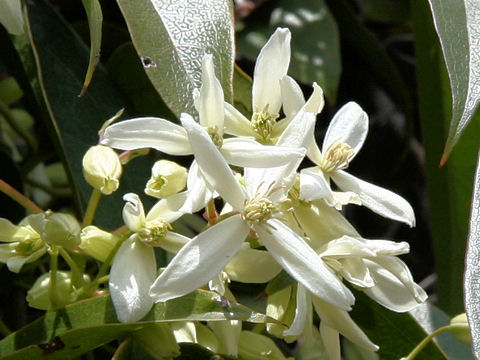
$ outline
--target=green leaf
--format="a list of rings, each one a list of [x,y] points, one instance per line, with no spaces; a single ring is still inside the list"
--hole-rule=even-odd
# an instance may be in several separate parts
[[[450,324],[450,317],[437,307],[428,302],[418,305],[418,306],[409,312],[411,315],[427,333],[431,333],[435,330],[439,328]],[[435,337],[435,341],[439,347],[447,356],[451,360],[467,360],[472,358],[470,346],[460,343],[452,336],[451,332],[445,332]]]
[[[252,81],[251,77],[246,74],[242,69],[235,65],[234,70],[233,84],[234,104],[235,108],[238,110],[248,119],[252,116]]]
[[[201,65],[203,56],[208,53],[213,55],[217,75],[222,85],[225,95],[225,100],[231,102],[234,53],[233,34],[233,5],[231,1],[225,0],[205,0],[193,2],[188,0],[162,0],[158,1],[146,0],[131,1],[127,0],[117,0],[128,26],[132,39],[145,70],[152,83],[166,103],[175,115],[185,112],[192,114],[196,114],[193,103],[193,90],[201,86]]]
[[[241,53],[253,60],[257,57],[260,50],[277,27],[288,27],[292,34],[291,52],[292,56],[288,74],[307,85],[316,82],[322,87],[327,97],[334,102],[336,97],[341,70],[341,65],[339,45],[339,38],[336,24],[323,0],[300,0],[296,1],[280,0],[274,3],[274,8],[265,20],[265,9],[261,8],[255,13],[262,18],[249,17],[246,21],[245,30],[238,32],[238,46]]]
[[[129,332],[138,330],[154,321],[200,321],[239,320],[257,323],[276,321],[262,314],[249,309],[237,303],[219,299],[218,294],[208,291],[198,290],[185,296],[162,303],[156,304],[143,322],[131,323],[118,323],[113,305],[109,295],[100,296],[75,303],[55,312],[50,312],[18,331],[0,341],[0,353],[3,359],[33,359],[37,358],[54,359],[63,359],[75,357],[114,340],[127,336]]]
[[[480,247],[480,152],[474,182],[474,187],[470,219],[470,228],[468,237],[467,250],[465,261],[465,274],[464,281],[465,307],[471,332],[473,352],[476,358],[480,358],[480,292],[478,286],[480,282],[480,255],[479,251]]]
[[[434,20],[434,24],[440,41],[450,80],[453,103],[452,117],[448,135],[441,161],[441,165],[445,164],[453,148],[473,116],[480,100],[480,80],[478,76],[480,69],[480,45],[477,40],[480,30],[480,13],[478,9],[478,2],[467,0],[450,1],[438,0],[429,0],[430,5]]]
[[[420,342],[428,335],[412,316],[408,313],[397,313],[389,310],[381,306],[362,293],[354,291],[356,302],[351,314],[353,319],[374,343],[380,346],[378,353],[382,359],[389,360],[397,360],[403,356],[407,356],[415,347]],[[437,346],[433,343],[429,343],[415,358],[417,360],[427,360],[446,359]]]
[[[101,6],[98,0],[82,0],[83,5],[87,15],[89,27],[90,39],[90,52],[88,68],[82,88],[79,96],[83,96],[90,84],[95,68],[99,61],[102,36],[102,28],[103,18]]]
[[[455,315],[463,311],[462,286],[463,282],[464,260],[473,181],[478,148],[478,135],[480,131],[480,122],[472,122],[463,135],[463,140],[457,146],[458,150],[454,152],[446,166],[439,168],[438,163],[441,156],[451,117],[451,96],[447,74],[443,60],[440,46],[432,23],[430,10],[427,3],[412,0],[412,14],[415,33],[415,50],[417,62],[417,79],[419,99],[419,111],[423,142],[425,151],[427,190],[431,216],[437,279],[436,286],[439,307],[450,315]]]

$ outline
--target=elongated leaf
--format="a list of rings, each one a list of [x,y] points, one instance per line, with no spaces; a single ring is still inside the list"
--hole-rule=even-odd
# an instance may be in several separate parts
[[[289,69],[289,74],[300,81],[309,85],[316,81],[322,87],[327,97],[335,101],[341,70],[341,66],[338,31],[335,22],[323,0],[300,0],[294,1],[280,0],[275,2],[269,18],[265,19],[265,8],[260,8],[246,21],[247,25],[244,31],[238,33],[238,43],[240,52],[253,60],[257,57],[260,50],[277,27],[288,27],[292,33],[292,41],[291,45],[292,57]]]
[[[436,30],[439,37],[450,80],[453,104],[452,117],[448,136],[441,161],[442,166],[447,160],[450,153],[473,116],[480,100],[480,80],[479,76],[480,68],[480,45],[477,40],[480,35],[480,14],[478,1],[472,0],[447,1],[441,0],[429,0]]]
[[[127,324],[118,322],[110,296],[101,296],[82,301],[68,306],[64,309],[56,312],[49,313],[20,330],[0,341],[0,353],[3,359],[35,359],[39,358],[52,359],[64,359],[78,356],[86,352],[141,328],[153,321],[208,321],[231,320],[235,319],[257,323],[275,321],[265,315],[246,308],[242,305],[219,298],[217,294],[209,291],[198,290],[190,294],[164,303],[156,304],[145,320],[141,322]]]
[[[234,73],[234,79],[233,83],[234,95],[234,105],[242,114],[248,118],[252,117],[252,79],[235,64]]]
[[[193,104],[193,90],[200,87],[201,65],[204,54],[213,54],[216,70],[216,74],[222,85],[226,100],[231,102],[234,53],[233,30],[233,6],[231,1],[225,0],[203,0],[199,1],[179,0],[139,0],[135,1],[125,0],[117,0],[129,28],[133,42],[142,61],[145,70],[154,86],[175,115],[185,112],[192,114],[196,114]]]
[[[415,33],[415,50],[417,62],[417,76],[419,100],[419,113],[425,151],[427,187],[430,207],[436,271],[438,278],[436,285],[439,307],[452,316],[464,311],[462,298],[465,249],[471,200],[472,187],[478,148],[478,135],[480,131],[480,121],[472,122],[463,135],[463,139],[457,146],[457,151],[453,152],[449,162],[442,168],[438,168],[438,160],[441,156],[451,116],[451,95],[448,81],[448,75],[445,68],[439,43],[432,23],[430,10],[426,2],[412,1],[412,16]]]
[[[464,289],[465,297],[465,307],[471,331],[472,339],[472,348],[476,358],[480,358],[480,153],[474,182],[474,187],[472,203],[471,207],[470,224],[465,265]]]
[[[90,40],[90,52],[88,68],[82,88],[79,96],[83,96],[87,89],[91,81],[95,68],[99,61],[102,36],[102,28],[103,18],[101,6],[98,0],[82,0],[83,5],[87,14],[89,26]]]

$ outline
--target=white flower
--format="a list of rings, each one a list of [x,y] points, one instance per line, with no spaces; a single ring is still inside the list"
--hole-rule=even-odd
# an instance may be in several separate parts
[[[245,190],[240,184],[205,130],[185,114],[181,118],[182,123],[188,132],[198,165],[207,181],[233,209],[233,215],[218,223],[195,237],[181,249],[151,287],[150,294],[156,302],[165,301],[188,293],[205,284],[218,274],[239,250],[251,229],[259,235],[259,239],[279,264],[291,275],[317,296],[346,310],[353,304],[354,299],[351,293],[324,264],[314,251],[300,236],[279,220],[286,208],[286,195],[289,188],[283,184],[284,171],[265,172],[260,169],[245,168]],[[315,114],[305,113],[289,125],[282,136],[307,139],[313,129]],[[293,160],[298,166],[298,161]]]
[[[141,319],[149,312],[153,304],[152,300],[148,295],[148,291],[157,274],[157,268],[153,246],[159,246],[168,251],[176,252],[190,239],[170,231],[170,223],[178,219],[182,214],[177,210],[181,205],[185,197],[184,193],[174,195],[169,198],[161,200],[145,215],[142,203],[136,194],[131,193],[124,196],[126,203],[123,210],[123,216],[125,223],[129,229],[135,232],[121,245],[115,256],[110,273],[109,286],[111,296],[118,318],[122,322],[133,322]]]
[[[368,131],[368,116],[354,101],[343,106],[333,118],[327,130],[321,152],[314,141],[308,150],[307,155],[317,166],[301,170],[300,180],[300,199],[308,201],[325,198],[335,203],[334,195],[330,188],[330,178],[342,191],[349,191],[357,195],[362,204],[378,214],[388,218],[403,222],[411,226],[415,226],[415,216],[412,208],[407,201],[395,193],[359,179],[344,171],[363,145]]]

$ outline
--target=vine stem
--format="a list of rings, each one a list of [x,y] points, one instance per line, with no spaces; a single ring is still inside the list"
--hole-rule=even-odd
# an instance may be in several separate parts
[[[7,183],[0,178],[0,191],[7,195],[27,210],[33,213],[40,213],[44,211],[36,204],[21,193],[15,189]]]
[[[90,197],[85,215],[82,223],[82,227],[85,227],[92,224],[95,214],[97,210],[100,199],[102,194],[99,190],[95,189],[94,188]]]
[[[77,280],[77,284],[80,284],[82,287],[86,284],[81,272],[78,267],[77,265],[70,255],[64,248],[60,247],[58,249],[60,254],[65,261],[66,261],[73,273],[73,278]]]

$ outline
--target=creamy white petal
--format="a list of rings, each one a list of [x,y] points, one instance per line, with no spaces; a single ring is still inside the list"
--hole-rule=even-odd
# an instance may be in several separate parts
[[[255,228],[259,235],[261,240],[267,249],[282,267],[293,277],[304,286],[313,294],[345,310],[350,310],[355,300],[352,294],[328,268],[315,252],[300,236],[295,233],[286,225],[276,219],[270,219],[265,223],[259,224]]]
[[[162,118],[148,117],[143,117],[122,121],[109,126],[105,130],[100,144],[123,150],[133,150],[143,148],[153,148],[159,151],[172,155],[189,155],[193,153],[186,133],[182,127]]]
[[[219,135],[223,136],[224,120],[224,96],[222,87],[215,75],[215,72],[212,54],[208,54],[204,56],[202,64],[202,83],[198,100],[198,108],[200,124],[208,129],[209,127],[218,129]]]
[[[374,212],[384,217],[403,222],[411,227],[415,226],[415,217],[413,209],[409,203],[402,197],[390,191],[359,179],[343,171],[337,171],[331,174],[332,179],[343,191],[352,191],[359,196],[363,206],[367,207]]]
[[[8,220],[4,218],[0,218],[0,241],[5,242],[9,242],[22,241],[28,237],[39,236],[32,228],[24,226],[18,226],[13,224]]]
[[[46,246],[42,248],[27,256],[11,256],[12,254],[10,253],[10,257],[5,258],[5,253],[0,257],[0,261],[5,262],[9,270],[16,273],[19,273],[24,264],[36,261],[38,259],[44,255],[48,251]],[[7,246],[10,244],[0,244],[0,247]],[[0,252],[4,253],[1,249]]]
[[[302,110],[312,113],[316,115],[322,111],[325,104],[323,91],[319,85],[315,82],[314,82],[312,86],[313,86],[313,91],[312,93],[302,108]]]
[[[165,301],[185,295],[195,290],[205,284],[218,274],[238,251],[249,232],[249,228],[239,214],[224,220],[198,235],[186,244],[180,250],[153,284],[150,289],[150,295],[156,302]]]
[[[308,313],[308,307],[311,307],[311,302],[309,298],[307,290],[299,283],[297,286],[296,299],[296,307],[294,320],[288,329],[283,332],[283,336],[300,336],[304,329],[306,324]]]
[[[370,288],[376,285],[370,273],[369,269],[365,263],[362,258],[355,258],[353,257],[341,262],[343,267],[340,272],[344,279],[352,284],[357,286],[361,288]]]
[[[160,200],[151,208],[146,217],[146,221],[148,222],[161,217],[164,220],[168,223],[172,223],[183,215],[179,210],[183,205],[187,197],[187,192],[181,192]]]
[[[252,139],[246,138],[230,138],[224,140],[223,144],[220,150],[227,162],[236,166],[246,167],[267,168],[280,166],[301,160],[305,154],[305,150],[301,148],[278,146],[263,145]]]
[[[137,194],[133,193],[128,193],[123,196],[123,198],[126,202],[123,208],[122,214],[124,222],[130,230],[136,232],[143,228],[145,224],[145,215],[143,205],[140,199]]]
[[[351,318],[347,312],[337,307],[327,303],[317,298],[312,298],[315,309],[321,320],[321,322],[330,327],[349,339],[351,341],[365,349],[371,351],[376,351],[380,348],[371,342],[369,338],[366,335]]]
[[[170,231],[169,230],[162,241],[161,247],[166,250],[173,253],[177,253],[185,244],[191,240],[191,239],[183,235]]]
[[[386,240],[382,240],[378,239],[372,240],[362,239],[365,245],[367,246],[375,252],[377,256],[382,255],[400,255],[409,253],[410,249],[408,242],[398,242]]]
[[[183,205],[179,210],[180,212],[187,213],[194,213],[204,208],[207,204],[214,196],[213,192],[205,181],[203,175],[199,170],[197,162],[194,160],[192,163],[188,172],[187,181],[187,196]]]
[[[348,204],[363,205],[359,197],[356,193],[349,191],[332,191],[330,195],[323,200],[331,207],[333,207],[338,210],[342,210],[343,206]]]
[[[144,244],[140,241],[136,241],[136,235],[133,235],[122,244],[115,256],[110,273],[109,286],[111,296],[118,318],[122,322],[134,322],[143,318],[150,310],[153,304],[153,300],[148,295],[149,288],[155,279],[156,273],[156,262],[153,248]]]
[[[253,249],[245,242],[240,250],[225,267],[224,271],[227,273],[231,280],[246,283],[263,283],[269,281],[281,271],[281,267],[267,251]]]
[[[328,360],[341,360],[340,341],[339,336],[339,332],[329,326],[324,322],[321,321],[319,329],[324,346],[328,355]]]
[[[325,177],[324,173],[316,167],[312,167],[301,170],[300,175],[300,191],[299,200],[310,201],[326,198],[332,194],[329,183]]]
[[[359,105],[353,102],[349,102],[342,107],[335,115],[330,124],[327,130],[322,148],[322,152],[325,153],[329,146],[333,143],[338,140],[349,145],[355,152],[355,155],[360,150],[364,142],[368,132],[368,115],[363,111]]]
[[[311,134],[314,132],[314,128],[316,119],[316,114],[302,110],[295,116],[295,117],[288,125],[278,140],[276,146],[286,146],[290,147],[303,148],[307,149],[310,145],[312,138]]]
[[[322,154],[314,137],[312,136],[313,137],[312,141],[307,149],[307,156],[311,161],[317,165],[320,165],[322,161]]]
[[[268,112],[272,114],[278,114],[281,106],[281,100],[280,79],[284,77],[287,73],[290,60],[290,46],[291,34],[289,30],[285,28],[277,28],[275,32],[266,43],[261,50],[257,59],[254,71],[252,93],[252,104],[253,111],[263,111],[268,105]]]
[[[234,208],[238,209],[242,208],[245,199],[245,195],[238,181],[234,176],[232,171],[218,149],[213,143],[208,133],[187,114],[183,113],[181,117],[182,124],[187,131],[194,151],[196,160],[200,170],[208,184],[220,194],[225,201],[231,204]]]
[[[225,109],[225,132],[228,134],[238,136],[255,137],[255,134],[251,126],[251,122],[239,111],[233,106],[225,101],[224,105]]]
[[[305,100],[303,92],[298,84],[294,79],[287,75],[283,77],[280,81],[282,99],[283,107],[283,111],[286,117],[292,119],[296,114],[303,106],[305,104]]]

